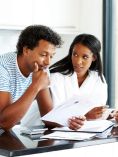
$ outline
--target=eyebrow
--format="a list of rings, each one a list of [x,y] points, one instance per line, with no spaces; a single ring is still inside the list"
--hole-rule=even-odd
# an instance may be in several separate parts
[[[49,53],[48,51],[42,51],[42,53],[50,54]],[[56,53],[56,52],[52,54],[53,55],[57,54]]]
[[[57,54],[55,53],[57,52],[53,53],[53,55]]]

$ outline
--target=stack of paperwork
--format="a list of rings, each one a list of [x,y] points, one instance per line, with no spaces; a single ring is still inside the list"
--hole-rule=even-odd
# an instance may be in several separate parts
[[[96,133],[101,133],[105,131],[114,125],[115,124],[111,121],[107,120],[95,120],[91,121],[85,121],[85,124],[79,129],[75,131],[80,132]],[[71,131],[71,132],[76,130],[72,130],[67,127],[57,127],[59,128],[55,128],[52,130],[65,131],[69,131],[67,132]]]
[[[56,139],[71,140],[85,140],[90,139],[96,136],[96,134],[92,133],[86,133],[72,132],[62,132],[56,131],[50,134],[39,137],[42,139]]]
[[[93,121],[86,121],[84,125],[79,129],[75,131],[76,130],[72,130],[67,127],[59,127],[52,129],[54,132],[50,134],[41,136],[40,138],[43,139],[55,139],[72,140],[86,140],[94,138],[96,135],[97,137],[99,132],[100,133],[99,135],[107,130],[111,129],[114,124],[113,122],[106,120],[95,120]]]

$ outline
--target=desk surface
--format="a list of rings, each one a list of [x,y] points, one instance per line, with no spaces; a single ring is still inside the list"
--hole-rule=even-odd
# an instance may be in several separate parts
[[[33,140],[28,137],[21,135],[20,136],[20,131],[19,127],[15,127],[13,130],[15,131],[6,132],[8,133],[3,133],[0,137],[0,155],[9,156],[17,156],[33,154],[47,152],[59,150],[69,149],[82,147],[85,146],[95,145],[108,143],[117,142],[118,142],[118,125],[117,127],[113,127],[109,129],[103,133],[98,135],[98,137],[96,137],[90,140],[83,141],[79,141],[61,140],[50,140],[52,139],[47,140],[41,139]],[[50,131],[46,132],[49,133]]]

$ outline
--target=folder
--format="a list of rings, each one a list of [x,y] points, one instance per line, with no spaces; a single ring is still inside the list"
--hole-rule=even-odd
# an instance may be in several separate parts
[[[77,132],[81,132],[96,133],[101,133],[112,127],[115,123],[111,122],[113,121],[105,120],[93,120],[91,121],[85,121],[85,124],[79,129],[75,131],[76,130],[72,130],[67,127],[58,127],[51,130],[56,131],[62,131],[73,132],[73,131]]]

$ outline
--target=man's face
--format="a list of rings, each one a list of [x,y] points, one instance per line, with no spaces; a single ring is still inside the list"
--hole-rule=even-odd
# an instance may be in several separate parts
[[[24,53],[27,69],[29,72],[33,72],[34,68],[34,64],[37,63],[39,68],[40,69],[38,70],[43,69],[49,66],[52,58],[54,56],[55,52],[55,46],[49,42],[44,40],[40,40],[38,46],[33,49],[33,50],[26,48],[26,53]]]

